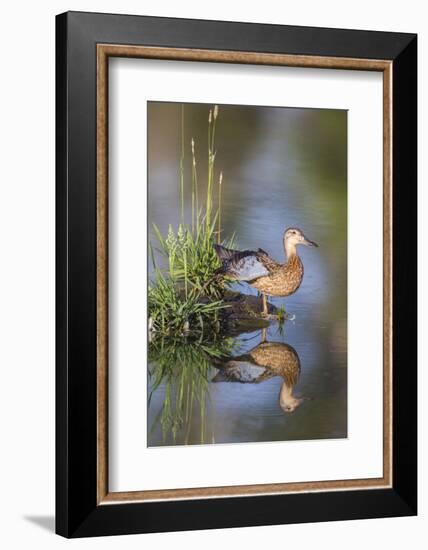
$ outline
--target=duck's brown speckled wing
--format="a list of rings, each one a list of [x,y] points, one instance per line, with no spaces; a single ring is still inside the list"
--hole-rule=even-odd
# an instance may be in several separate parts
[[[267,252],[260,248],[257,250],[257,254],[260,260],[264,265],[270,273],[272,273],[282,266],[281,265],[281,264],[270,257]]]

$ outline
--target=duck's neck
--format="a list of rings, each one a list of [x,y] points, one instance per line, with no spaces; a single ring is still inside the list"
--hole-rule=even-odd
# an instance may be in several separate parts
[[[280,388],[280,393],[279,395],[281,407],[286,405],[294,399],[293,392],[293,386],[288,384],[284,381],[283,381]]]
[[[287,263],[289,260],[294,257],[298,257],[296,245],[286,240],[284,242],[284,249]]]

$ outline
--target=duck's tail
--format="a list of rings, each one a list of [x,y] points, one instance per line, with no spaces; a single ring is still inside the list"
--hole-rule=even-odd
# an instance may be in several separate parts
[[[222,261],[229,260],[233,258],[239,251],[227,248],[221,245],[215,244],[213,245],[218,258]]]
[[[218,258],[221,262],[221,266],[215,270],[214,275],[215,278],[222,278],[228,274],[229,268],[229,262],[235,255],[238,251],[221,246],[223,245],[213,244],[214,248]]]

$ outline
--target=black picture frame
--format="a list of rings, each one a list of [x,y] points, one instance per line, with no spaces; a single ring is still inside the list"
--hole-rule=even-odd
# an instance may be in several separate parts
[[[417,35],[410,34],[224,22],[73,12],[69,12],[56,17],[56,366],[56,533],[66,537],[76,537],[280,524],[413,515],[417,514],[417,289],[417,142]],[[98,43],[274,53],[314,56],[326,56],[393,61],[393,97],[392,121],[393,227],[392,235],[393,263],[393,386],[393,479],[392,488],[330,491],[272,495],[97,505],[97,479],[96,270],[96,173],[97,169],[96,116],[96,47]]]

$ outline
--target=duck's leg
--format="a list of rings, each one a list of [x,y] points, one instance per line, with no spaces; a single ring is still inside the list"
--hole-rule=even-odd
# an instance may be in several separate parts
[[[266,316],[268,315],[268,311],[267,296],[263,293],[262,292],[263,307],[262,312],[262,316]]]

